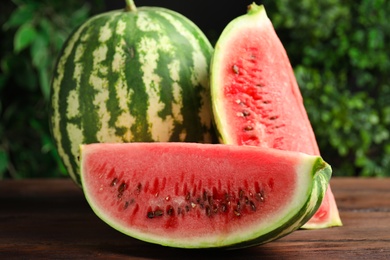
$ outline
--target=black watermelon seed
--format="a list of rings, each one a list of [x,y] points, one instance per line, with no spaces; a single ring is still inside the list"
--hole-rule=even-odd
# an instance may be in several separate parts
[[[116,186],[118,179],[116,178],[114,178],[110,184],[111,187]]]
[[[136,193],[139,194],[140,194],[142,188],[142,184],[140,183],[139,182],[136,189]]]
[[[159,209],[155,211],[154,210],[154,215],[157,217],[159,217],[163,215],[163,211]]]
[[[168,206],[167,209],[167,215],[172,216],[174,214],[174,210],[172,206]]]
[[[205,190],[203,193],[203,201],[207,201],[207,196],[208,198],[207,193]]]
[[[127,187],[127,186],[123,181],[119,187],[118,186],[118,191],[119,193],[123,193],[124,191]]]
[[[249,112],[245,110],[242,112],[242,113],[244,117],[246,117],[250,115],[250,112]]]

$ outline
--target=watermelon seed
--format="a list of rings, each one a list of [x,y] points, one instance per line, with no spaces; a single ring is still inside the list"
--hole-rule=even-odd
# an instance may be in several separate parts
[[[256,211],[256,207],[254,203],[252,202],[254,201],[250,201],[250,205],[252,210],[255,211]]]
[[[236,104],[243,106],[247,106],[246,103],[239,99],[237,99],[235,100]]]
[[[268,118],[271,120],[275,120],[279,117],[277,116],[272,116]]]
[[[192,202],[191,203],[191,207],[194,208],[196,207],[196,204]]]
[[[136,190],[136,194],[140,194],[142,188],[142,184],[140,183],[138,183]]]
[[[237,210],[240,210],[241,208],[241,204],[239,200],[237,203]]]
[[[205,207],[206,215],[210,217],[211,215],[211,210],[209,206],[208,205]]]
[[[208,198],[207,193],[205,190],[203,193],[203,201],[207,201],[207,196]]]
[[[246,110],[245,109],[242,113],[244,117],[246,117],[250,115],[250,114],[251,113]]]
[[[264,198],[262,192],[258,192],[256,195],[256,199],[262,202],[264,201]]]
[[[247,131],[252,131],[254,129],[253,126],[249,125],[245,127],[244,130]]]
[[[218,206],[214,204],[213,205],[213,212],[216,213],[218,212]]]
[[[128,187],[125,186],[127,186],[123,181],[120,186],[118,188],[118,192],[121,194],[123,194],[124,190]]]
[[[207,202],[208,200],[209,205],[212,205],[213,204],[213,200],[212,196],[208,196]]]
[[[167,209],[167,214],[170,216],[172,216],[174,212],[174,210],[172,206],[168,206]]]
[[[169,195],[165,197],[165,200],[168,201],[170,200],[170,196]]]
[[[156,209],[158,210],[154,211],[154,216],[159,217],[163,215],[163,211],[160,209]]]
[[[226,212],[227,208],[228,207],[224,204],[221,204],[221,210],[222,212]]]
[[[110,184],[111,187],[116,186],[118,179],[119,178],[114,178]]]
[[[274,126],[274,130],[275,129],[281,128],[285,126],[285,124],[280,124],[282,125],[278,125]]]
[[[190,211],[190,207],[187,205],[186,204],[185,208],[188,213]]]
[[[247,111],[242,111],[244,112],[238,112],[235,114],[239,117],[246,117],[250,115],[251,114]]]
[[[148,213],[147,211],[147,217],[151,219],[155,217],[155,213],[153,211],[149,211]]]
[[[241,214],[238,210],[234,210],[234,214],[238,217],[242,215]]]
[[[235,74],[239,74],[239,67],[237,65],[233,65],[232,68],[232,69]]]
[[[124,209],[127,209],[129,205],[129,201],[126,201],[124,205]]]
[[[188,192],[185,198],[187,201],[190,200],[190,192]]]

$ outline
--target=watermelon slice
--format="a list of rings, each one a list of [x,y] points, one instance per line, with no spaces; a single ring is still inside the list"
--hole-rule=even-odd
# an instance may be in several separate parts
[[[81,173],[83,189],[85,196],[91,207],[100,218],[114,228],[130,236],[149,242],[173,247],[192,248],[230,247],[235,248],[252,246],[268,242],[286,235],[302,226],[314,213],[319,206],[324,195],[331,173],[331,167],[318,156],[312,156],[301,153],[245,146],[235,146],[216,144],[172,143],[154,143],[90,144],[81,146]]]
[[[216,44],[211,66],[211,90],[213,110],[216,124],[221,142],[227,144],[260,146],[284,150],[297,151],[313,155],[320,155],[316,139],[304,106],[302,97],[292,68],[287,54],[270,21],[263,6],[259,6],[254,3],[248,7],[248,13],[235,19],[228,24],[222,33]],[[314,229],[342,225],[334,197],[329,186],[324,202],[319,211],[304,227]]]

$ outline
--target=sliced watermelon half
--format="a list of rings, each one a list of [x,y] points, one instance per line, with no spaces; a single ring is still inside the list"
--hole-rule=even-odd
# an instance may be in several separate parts
[[[302,153],[246,146],[221,145],[186,143],[131,143],[115,144],[101,143],[81,146],[81,176],[83,189],[86,198],[91,207],[100,218],[114,228],[132,237],[145,241],[172,247],[189,248],[206,248],[223,247],[238,248],[252,246],[272,241],[288,234],[302,226],[314,213],[322,202],[331,174],[331,167],[318,156],[312,156]]]
[[[272,23],[267,16],[264,6],[259,6],[254,3],[248,7],[247,14],[238,17],[228,24],[217,41],[211,64],[211,91],[214,119],[221,142],[225,144],[246,145],[274,148],[284,150],[297,151],[313,155],[320,155],[315,136],[303,103],[303,99],[287,54],[273,27]],[[342,225],[336,203],[330,187],[319,211],[304,227],[314,229]]]

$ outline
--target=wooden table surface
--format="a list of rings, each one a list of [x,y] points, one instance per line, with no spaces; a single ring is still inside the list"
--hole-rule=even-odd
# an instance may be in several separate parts
[[[86,202],[81,189],[75,186],[70,179],[40,180],[0,180],[0,259],[187,259],[332,259],[390,259],[390,178],[380,179],[332,178],[331,185],[345,226],[318,230],[299,230],[281,239],[261,246],[238,250],[190,250],[170,248],[145,243],[126,236],[113,229],[101,221],[92,211]]]

